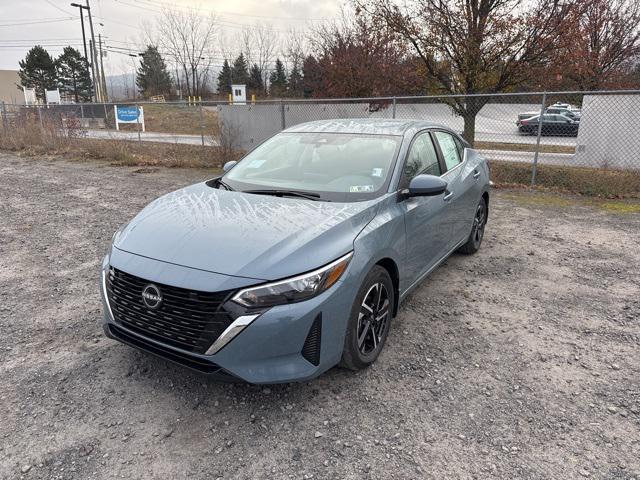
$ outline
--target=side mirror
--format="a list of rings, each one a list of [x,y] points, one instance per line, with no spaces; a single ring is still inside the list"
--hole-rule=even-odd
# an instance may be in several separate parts
[[[223,171],[226,172],[230,171],[238,162],[236,161],[229,161],[225,163],[223,167]]]
[[[414,176],[409,185],[407,197],[428,196],[435,196],[445,193],[447,186],[447,182],[437,176],[425,174]]]

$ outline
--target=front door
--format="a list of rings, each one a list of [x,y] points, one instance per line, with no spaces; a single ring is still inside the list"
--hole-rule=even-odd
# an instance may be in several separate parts
[[[406,240],[406,256],[405,269],[407,286],[413,284],[422,274],[428,270],[445,254],[451,233],[451,225],[448,216],[449,204],[444,195],[430,197],[413,197],[405,199],[402,203],[405,218]],[[411,179],[420,174],[429,174],[439,176],[443,173],[430,133],[425,131],[418,134],[413,141],[406,159],[400,185],[400,189],[407,188]]]

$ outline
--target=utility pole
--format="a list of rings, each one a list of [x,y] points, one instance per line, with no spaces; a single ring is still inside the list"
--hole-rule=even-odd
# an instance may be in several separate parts
[[[99,102],[99,89],[98,84],[96,80],[96,69],[94,51],[93,43],[91,39],[89,41],[89,51],[91,55],[91,69],[92,79],[94,102]]]
[[[178,64],[176,59],[175,74],[176,72],[176,85],[178,92],[180,102],[182,99],[182,88],[178,70]]]
[[[91,50],[92,59],[94,64],[94,68],[96,85],[96,94],[98,102],[102,102],[103,98],[100,78],[101,78],[98,68],[96,49],[96,45],[93,25],[91,12],[89,2],[89,0],[86,0],[86,8],[88,13],[89,19],[91,37],[91,41],[92,45]]]
[[[103,101],[106,102],[108,101],[108,95],[106,85],[106,81],[104,68],[103,63],[103,56],[102,43],[101,34],[99,34],[99,50],[100,62],[101,82],[103,94]]]
[[[87,52],[87,47],[85,31],[84,20],[84,11],[87,7],[77,3],[71,3],[70,5],[73,7],[79,8],[80,12],[81,23],[83,42],[84,56],[86,63],[87,67],[91,69],[92,82],[93,96],[95,102],[97,100],[96,96],[95,83],[95,74],[93,68],[93,61],[90,61]]]

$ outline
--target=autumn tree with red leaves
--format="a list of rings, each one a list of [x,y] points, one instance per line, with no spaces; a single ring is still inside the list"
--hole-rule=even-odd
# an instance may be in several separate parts
[[[574,0],[531,0],[411,0],[398,4],[383,0],[353,0],[361,15],[382,23],[410,44],[426,70],[430,93],[464,95],[486,93],[509,92],[526,82],[535,66],[544,64],[562,33],[561,20],[572,10]],[[470,143],[474,141],[476,115],[487,101],[487,97],[460,97],[450,100],[451,108],[464,119],[464,136]]]
[[[407,45],[401,37],[386,26],[372,18],[344,13],[339,21],[321,26],[314,31],[310,39],[315,55],[311,58],[307,58],[305,65],[305,78],[307,70],[321,73],[314,79],[313,90],[305,89],[315,97],[366,97],[424,93],[424,79],[418,75],[415,62]],[[320,75],[321,81],[316,80]]]
[[[573,12],[564,19],[562,25],[563,35],[556,48],[551,53],[548,65],[545,65],[542,79],[544,87],[552,89],[588,90],[638,87],[638,79],[633,75],[640,55],[640,0],[579,0]]]

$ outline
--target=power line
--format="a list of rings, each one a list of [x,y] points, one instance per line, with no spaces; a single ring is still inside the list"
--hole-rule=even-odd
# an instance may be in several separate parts
[[[242,29],[248,27],[253,27],[256,25],[245,23],[235,22],[230,20],[226,20],[219,18],[215,20],[223,26],[231,28],[235,28]],[[131,7],[140,9],[146,11],[152,12],[158,14],[162,14],[163,10],[158,9],[154,7],[144,4],[148,6],[144,6],[137,4],[129,3],[124,0],[113,0],[124,5]],[[284,33],[288,33],[284,30],[270,28],[269,30],[273,32]],[[204,10],[210,13],[215,14],[216,12],[209,10]],[[139,3],[147,0],[135,0]],[[307,19],[310,21],[313,19]],[[271,18],[269,17],[263,17],[266,18]]]
[[[237,13],[233,12],[204,9],[205,11],[216,14],[234,16],[253,18],[257,18],[292,21],[321,21],[333,19],[335,17],[306,18],[308,17],[292,17],[274,16],[260,15]],[[157,0],[137,0],[138,2],[142,2],[147,4],[156,5],[167,8],[176,8],[189,9],[189,7],[180,5],[173,4]]]
[[[60,38],[56,37],[52,38],[48,36],[47,38],[25,39],[0,40],[0,42],[32,42],[55,41],[81,41],[81,38],[73,37],[66,37]]]
[[[55,4],[50,0],[45,0],[46,4],[47,3],[58,10],[68,15],[72,15],[72,13],[60,7]]]
[[[49,23],[54,23],[72,20],[76,17],[62,17],[64,18],[51,19],[47,19],[35,21],[34,20],[21,22],[7,23],[0,23],[0,27],[10,27],[28,25],[44,24]]]

